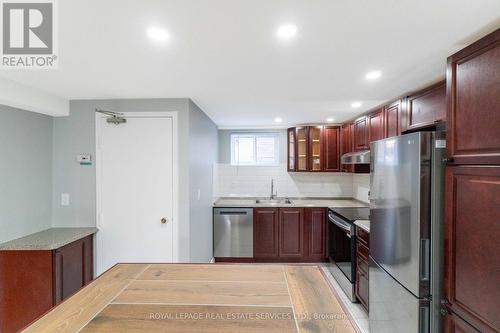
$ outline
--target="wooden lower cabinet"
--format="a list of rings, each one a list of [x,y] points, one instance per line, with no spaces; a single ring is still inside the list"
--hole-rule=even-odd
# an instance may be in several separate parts
[[[279,211],[279,249],[278,256],[284,258],[304,258],[304,208],[280,208]]]
[[[443,329],[444,333],[480,333],[480,331],[476,329],[469,324],[461,318],[455,314],[451,312],[447,313],[443,320]]]
[[[254,208],[254,262],[320,262],[326,260],[326,208]]]
[[[444,288],[445,300],[448,304],[449,309],[481,332],[500,332],[500,248],[498,244],[500,237],[500,166],[448,166],[446,170],[445,225],[445,265]]]
[[[327,210],[324,208],[306,208],[304,211],[305,222],[304,220],[305,240],[305,246],[308,259],[312,261],[317,261],[321,262],[326,260],[326,238],[325,240],[326,230]]]
[[[0,251],[0,332],[5,333],[16,332],[23,328],[77,291],[93,279],[93,236],[91,235],[54,250],[33,250]]]
[[[279,208],[254,208],[253,217],[253,255],[255,259],[262,258],[278,258],[278,218]]]
[[[369,293],[369,234],[364,230],[356,225],[356,274],[355,291],[356,297],[362,305],[368,312],[369,309],[368,301]]]

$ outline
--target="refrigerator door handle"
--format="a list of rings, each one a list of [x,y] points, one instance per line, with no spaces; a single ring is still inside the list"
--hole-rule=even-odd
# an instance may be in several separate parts
[[[421,247],[420,245],[421,250],[421,254],[420,256],[421,260],[420,279],[423,281],[428,281],[430,278],[430,239],[421,239]]]
[[[422,333],[428,333],[430,328],[430,313],[429,306],[422,305],[419,309],[419,332]]]

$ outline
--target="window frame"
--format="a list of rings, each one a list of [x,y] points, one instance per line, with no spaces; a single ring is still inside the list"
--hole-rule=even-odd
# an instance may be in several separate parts
[[[230,134],[230,166],[279,166],[280,162],[280,132],[234,132]],[[242,163],[236,160],[235,151],[235,139],[242,137],[253,138],[253,163]],[[274,163],[258,163],[258,158],[257,141],[259,137],[270,138],[274,138]]]

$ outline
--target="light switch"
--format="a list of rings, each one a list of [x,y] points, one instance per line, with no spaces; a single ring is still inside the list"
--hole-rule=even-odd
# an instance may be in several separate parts
[[[198,189],[197,194],[197,199],[198,201],[201,200],[201,189]]]
[[[61,196],[61,206],[69,206],[70,202],[70,197],[69,193],[62,193]]]

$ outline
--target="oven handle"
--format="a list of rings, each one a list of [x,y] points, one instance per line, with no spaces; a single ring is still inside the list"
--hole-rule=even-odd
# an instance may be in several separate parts
[[[337,226],[346,232],[347,232],[349,236],[351,231],[351,226],[342,221],[337,219],[334,216],[330,215],[329,216],[329,220]]]

